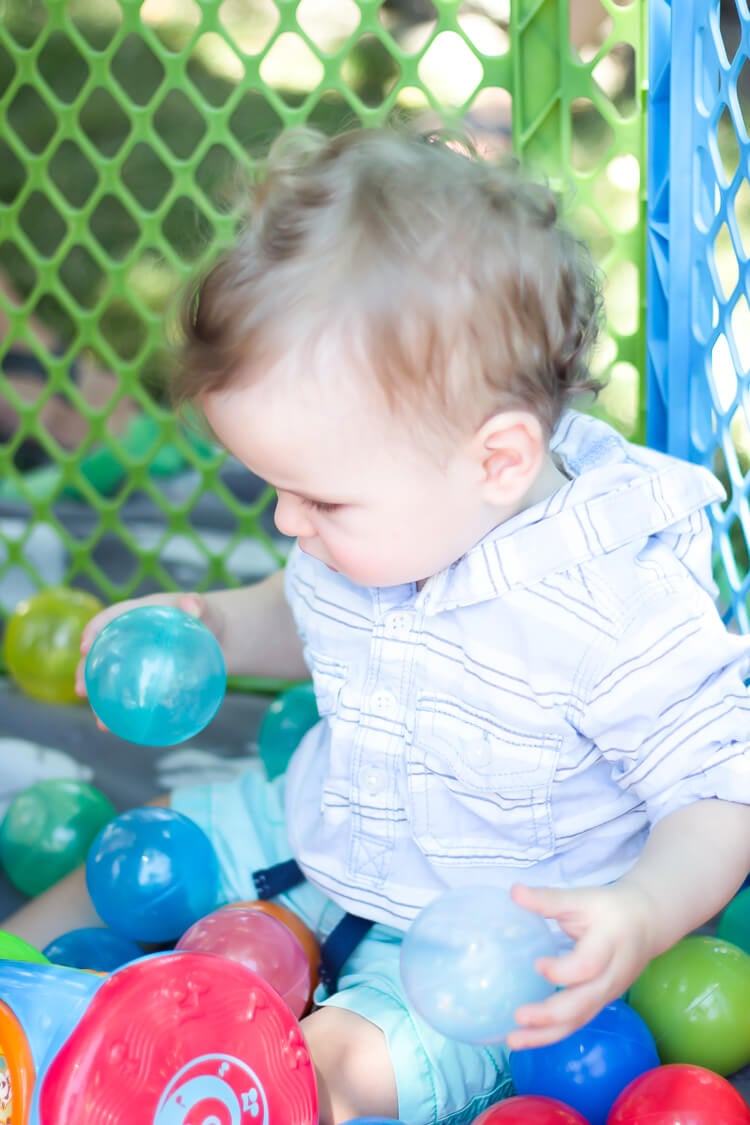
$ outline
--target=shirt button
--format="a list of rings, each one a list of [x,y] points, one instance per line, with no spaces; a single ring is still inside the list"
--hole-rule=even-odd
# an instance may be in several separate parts
[[[386,782],[386,777],[385,770],[379,766],[370,764],[362,767],[359,772],[359,778],[360,788],[370,796],[376,796],[384,790]]]
[[[411,620],[408,614],[400,612],[394,612],[387,616],[385,622],[387,632],[393,636],[398,636],[403,635],[409,632],[411,628]]]
[[[374,713],[380,715],[388,717],[395,714],[397,707],[397,701],[395,695],[388,691],[377,691],[372,697],[372,708]]]

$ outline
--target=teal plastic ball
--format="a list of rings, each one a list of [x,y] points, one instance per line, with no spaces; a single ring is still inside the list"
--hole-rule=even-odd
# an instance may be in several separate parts
[[[746,953],[750,955],[750,888],[746,888],[738,893],[725,908],[720,917],[717,927],[716,936],[739,947]]]
[[[262,718],[258,735],[258,749],[269,780],[285,772],[291,756],[306,732],[320,720],[312,684],[306,683],[293,686],[280,694],[269,706]]]
[[[221,648],[211,631],[196,618],[175,608],[159,606],[141,606],[120,615],[103,628],[92,644],[85,664],[85,680],[88,697],[94,712],[106,727],[121,738],[141,745],[170,746],[190,738],[206,727],[220,707],[226,690],[226,669]]]
[[[117,815],[117,811],[107,797],[90,784],[70,779],[40,781],[22,791],[11,801],[0,828],[0,860],[10,881],[25,894],[33,896],[41,893],[82,864],[97,833]]]

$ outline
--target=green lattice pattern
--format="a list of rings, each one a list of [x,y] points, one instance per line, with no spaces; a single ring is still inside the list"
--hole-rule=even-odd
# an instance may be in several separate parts
[[[181,427],[160,404],[160,389],[169,358],[169,325],[175,292],[206,256],[233,236],[231,195],[238,168],[249,168],[271,138],[286,126],[308,121],[330,131],[358,122],[370,127],[404,113],[432,123],[465,118],[488,149],[510,145],[566,185],[573,220],[591,241],[610,281],[610,332],[597,362],[615,373],[605,407],[625,429],[638,432],[642,361],[644,144],[642,7],[646,4],[600,0],[602,42],[570,48],[568,0],[513,0],[508,17],[500,0],[393,3],[310,0],[15,0],[0,29],[0,106],[5,124],[0,144],[0,265],[19,297],[0,301],[11,322],[5,345],[29,349],[50,372],[35,402],[22,400],[1,377],[0,392],[21,412],[21,427],[11,442],[0,446],[0,614],[8,614],[19,594],[56,580],[86,586],[109,600],[154,587],[206,587],[252,579],[281,563],[285,547],[273,535],[267,491],[236,489],[219,452]],[[85,424],[80,446],[68,451],[54,443],[45,423],[57,394],[76,405]],[[71,378],[72,361],[105,366],[118,377],[110,398],[92,407]],[[51,455],[52,465],[23,474],[13,467],[19,442],[34,435]],[[117,421],[128,406],[143,413],[122,430]]]

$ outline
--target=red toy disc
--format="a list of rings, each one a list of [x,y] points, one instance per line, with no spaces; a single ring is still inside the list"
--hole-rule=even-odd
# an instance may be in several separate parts
[[[118,970],[97,990],[77,1027],[54,1058],[42,1080],[39,1097],[39,1125],[58,1125],[62,1122],[84,1122],[88,1125],[195,1125],[208,1121],[229,1125],[317,1125],[317,1094],[312,1063],[298,1022],[280,996],[253,971],[236,962],[206,954],[172,953],[139,960]]]

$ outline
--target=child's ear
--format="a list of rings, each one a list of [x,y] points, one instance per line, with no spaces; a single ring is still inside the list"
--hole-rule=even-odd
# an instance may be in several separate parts
[[[474,454],[481,467],[481,485],[487,502],[501,506],[513,505],[531,488],[542,466],[546,448],[545,434],[539,419],[529,411],[502,411],[494,415],[481,426],[473,438]]]

